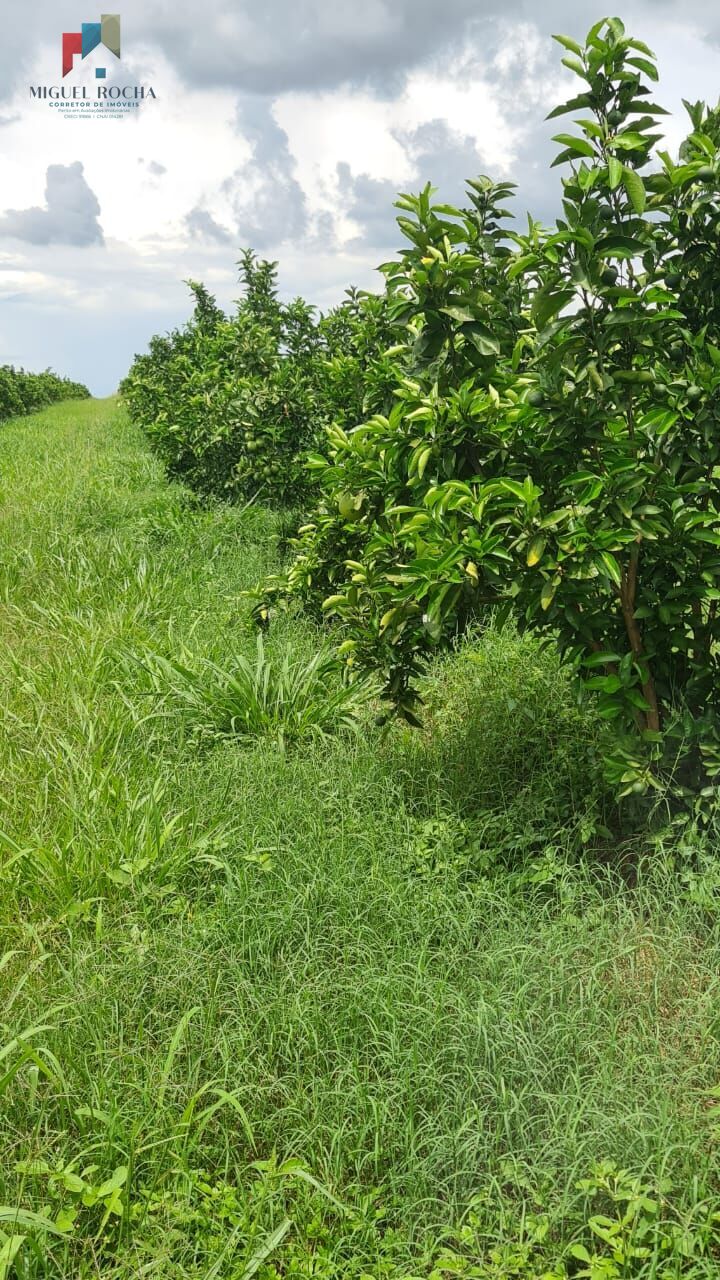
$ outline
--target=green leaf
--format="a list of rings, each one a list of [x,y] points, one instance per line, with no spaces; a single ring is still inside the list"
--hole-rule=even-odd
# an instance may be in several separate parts
[[[598,241],[597,248],[598,254],[603,257],[630,258],[642,253],[647,247],[644,241],[638,238],[617,234],[612,234]]]
[[[584,156],[594,158],[595,156],[595,151],[591,143],[585,139],[571,134],[564,134],[554,135],[552,140],[560,143],[571,151]]]
[[[652,80],[656,82],[659,78],[658,72],[654,63],[642,57],[633,57],[627,59],[627,63],[637,68],[642,71]]]
[[[641,40],[634,38],[627,38],[627,46],[634,49],[652,59],[656,56],[652,50]]]
[[[542,609],[546,612],[552,603],[556,593],[559,583],[555,580],[546,580],[541,591],[540,601]]]
[[[488,327],[475,321],[463,331],[473,344],[482,355],[488,357],[500,355],[500,344],[498,339]]]
[[[561,44],[564,48],[580,57],[583,55],[583,49],[576,41],[566,35],[558,34],[553,34],[552,39]]]
[[[625,698],[635,707],[645,712],[650,710],[650,706],[647,701],[639,691],[631,687],[625,690]]]
[[[512,494],[521,501],[525,501],[525,491],[524,487],[520,482],[505,478],[498,481],[500,489]]]
[[[127,1166],[118,1166],[114,1171],[110,1178],[108,1179],[96,1189],[96,1194],[98,1198],[103,1198],[110,1195],[124,1186],[127,1180],[128,1169]]]
[[[256,1246],[250,1258],[240,1276],[238,1280],[251,1280],[265,1261],[280,1245],[292,1227],[292,1221],[289,1217],[285,1217],[276,1229],[265,1236]],[[213,1280],[221,1273],[213,1267],[211,1272],[207,1272],[207,1280]]]
[[[608,179],[611,190],[615,190],[619,185],[622,179],[623,171],[623,167],[621,163],[616,157],[613,156],[608,158]]]
[[[161,1111],[173,1064],[183,1037],[190,1022],[201,1010],[202,1006],[193,1006],[185,1011],[180,1019],[171,1039],[157,1086],[156,1093],[156,1102],[158,1111]]]
[[[570,112],[579,109],[587,108],[592,106],[592,100],[589,93],[582,93],[555,107],[546,117],[547,120],[553,119]]]
[[[634,211],[640,216],[645,210],[646,206],[646,193],[643,181],[639,174],[634,170],[626,166],[623,169],[623,184],[630,200]]]
[[[613,145],[614,149],[622,151],[648,150],[654,139],[653,136],[638,132],[628,130],[616,136],[613,141]]]
[[[659,436],[664,434],[677,422],[679,415],[678,411],[669,410],[657,407],[642,416],[638,421],[638,427],[642,429],[648,429],[653,431]]]
[[[613,663],[617,663],[622,660],[621,655],[611,651],[599,651],[582,660],[582,665],[590,669],[595,668]]]
[[[622,713],[622,707],[619,702],[615,701],[600,707],[599,706],[598,713],[601,718],[606,720],[617,719]]]
[[[558,524],[566,520],[573,515],[574,509],[571,507],[565,507],[554,510],[540,521],[541,528],[549,528],[554,527]]]
[[[507,276],[509,280],[514,280],[517,276],[522,274],[526,271],[535,266],[541,261],[540,256],[536,253],[529,253],[518,257],[509,268],[507,272]]]
[[[566,288],[558,290],[546,287],[538,290],[534,297],[531,309],[532,318],[538,329],[542,330],[553,317],[570,301],[575,297],[575,290]]]
[[[607,695],[611,695],[623,688],[622,680],[615,674],[607,676],[596,676],[585,679],[584,683],[586,688],[592,691],[601,691]]]
[[[569,56],[561,59],[562,64],[570,70],[584,79],[588,79],[586,70],[582,62],[576,57]]]
[[[569,1248],[570,1255],[576,1259],[590,1264],[593,1262],[590,1254],[586,1247],[580,1244],[572,1244]]]
[[[573,122],[582,128],[585,133],[594,138],[604,138],[604,130],[596,121],[584,118],[578,118]]]
[[[546,543],[546,539],[543,535],[539,534],[534,537],[529,545],[527,552],[527,565],[531,567],[537,564],[540,560],[544,551]]]
[[[66,1169],[62,1174],[61,1180],[65,1189],[71,1192],[78,1193],[82,1192],[85,1188],[85,1183],[79,1175]]]
[[[670,113],[667,109],[657,104],[640,99],[630,103],[626,109],[628,113],[643,113],[653,115],[669,115]]]
[[[6,1236],[5,1233],[0,1232],[0,1280],[8,1280],[13,1262],[25,1241],[25,1236],[17,1234]]]
[[[550,166],[551,168],[558,167],[559,165],[574,161],[576,158],[576,152],[568,147],[560,151]]]
[[[586,38],[586,42],[600,47],[606,50],[607,46],[606,43],[599,39],[599,33],[605,24],[606,18],[601,18],[591,27]]]
[[[620,566],[615,558],[610,552],[602,551],[600,554],[600,558],[608,574],[616,585],[619,587],[621,583],[622,577]]]
[[[473,322],[476,318],[473,312],[466,307],[454,306],[440,307],[441,312],[461,323]]]
[[[433,450],[431,446],[429,446],[422,450],[417,462],[417,472],[418,478],[422,479],[428,463],[432,456]]]
[[[52,1222],[39,1213],[14,1207],[0,1205],[0,1222],[8,1223],[26,1229],[37,1229],[55,1235],[61,1236],[65,1234]]]

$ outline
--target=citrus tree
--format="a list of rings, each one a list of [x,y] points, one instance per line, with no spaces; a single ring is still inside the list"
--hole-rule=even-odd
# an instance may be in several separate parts
[[[137,357],[121,388],[131,415],[143,428],[171,474],[201,493],[231,500],[258,497],[272,505],[295,506],[307,497],[313,481],[304,464],[308,450],[319,443],[322,427],[335,419],[353,421],[385,401],[388,378],[381,352],[390,339],[385,297],[351,292],[346,302],[322,318],[302,298],[283,304],[277,294],[277,263],[260,260],[248,249],[239,261],[243,295],[234,314],[228,317],[201,283],[188,281],[196,306],[188,324],[168,335],[151,339],[148,352]]]
[[[90,393],[87,387],[70,379],[60,377],[49,370],[35,374],[7,365],[0,367],[0,421],[34,411],[57,401],[71,399],[88,398]]]
[[[311,460],[323,497],[302,531],[288,586],[308,598],[325,595],[325,610],[345,621],[347,661],[384,670],[388,700],[409,720],[417,717],[416,677],[427,654],[487,609],[512,617],[555,643],[612,730],[605,772],[620,794],[646,791],[671,781],[677,796],[708,798],[720,763],[717,601],[720,597],[720,339],[717,303],[718,117],[701,104],[689,105],[692,130],[676,162],[660,147],[663,110],[654,100],[655,60],[648,46],[628,36],[619,18],[593,25],[583,45],[560,35],[564,64],[578,77],[578,91],[550,115],[571,120],[557,135],[563,214],[549,230],[530,222],[526,233],[503,231],[502,190],[485,181],[470,185],[471,208],[432,207],[430,191],[399,201],[408,248],[385,270],[392,311],[405,336],[396,349],[395,407],[348,432],[330,429],[327,452]]]

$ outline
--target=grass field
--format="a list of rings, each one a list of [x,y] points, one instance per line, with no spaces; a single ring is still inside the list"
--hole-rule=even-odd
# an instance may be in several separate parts
[[[191,667],[256,654],[243,591],[277,564],[275,519],[264,511],[200,507],[167,482],[113,400],[63,404],[0,431],[0,1277],[429,1276],[644,1276],[717,1276],[718,1148],[710,1093],[720,1081],[720,874],[686,870],[682,848],[636,839],[630,851],[593,853],[593,829],[602,816],[591,780],[596,733],[552,658],[509,631],[480,636],[430,673],[426,730],[380,732],[370,706],[358,731],[282,744],[272,732],[240,740],[199,734],[181,699],[161,695],[163,657]],[[280,617],[265,640],[267,660],[307,659],[326,642],[307,619]],[[596,1169],[602,1160],[629,1171],[628,1180]]]

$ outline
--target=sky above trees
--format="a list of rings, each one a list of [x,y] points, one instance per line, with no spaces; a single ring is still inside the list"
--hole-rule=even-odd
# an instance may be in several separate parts
[[[228,7],[217,0],[127,0],[122,6],[122,60],[110,69],[108,83],[152,85],[158,97],[120,119],[74,119],[30,96],[29,85],[61,84],[61,36],[101,17],[64,0],[38,0],[30,9],[13,0],[0,49],[0,360],[37,369],[50,365],[89,384],[96,394],[109,394],[152,334],[183,322],[191,308],[184,279],[201,278],[227,307],[238,294],[236,260],[245,245],[279,261],[283,296],[301,294],[322,308],[339,301],[346,286],[380,287],[374,268],[400,245],[392,203],[396,193],[434,183],[444,201],[463,203],[463,180],[483,172],[517,182],[516,213],[550,221],[559,211],[560,178],[550,167],[557,124],[543,119],[574,83],[550,34],[561,30],[580,39],[603,12],[584,1],[554,0],[542,7],[512,0],[286,0]],[[635,0],[618,11],[629,31],[656,49],[661,76],[657,97],[673,114],[664,120],[669,149],[675,149],[686,130],[682,98],[717,100],[720,93],[720,17],[709,1]],[[67,80],[95,92],[95,64],[115,61],[112,54],[91,59]]]

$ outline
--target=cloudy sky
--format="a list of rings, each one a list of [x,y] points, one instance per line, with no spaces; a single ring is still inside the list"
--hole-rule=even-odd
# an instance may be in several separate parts
[[[392,202],[397,191],[417,189],[430,179],[448,202],[462,202],[464,178],[483,172],[518,182],[516,209],[549,221],[558,210],[559,175],[549,169],[558,122],[543,123],[546,112],[567,94],[574,78],[559,64],[562,52],[549,36],[559,30],[581,39],[603,11],[585,0],[548,0],[544,6],[517,0],[268,0],[260,4],[214,0],[123,0],[121,60],[99,48],[62,82],[61,36],[101,17],[78,0],[0,0],[0,360],[38,369],[48,365],[86,381],[97,395],[111,392],[151,335],[182,322],[190,311],[184,278],[202,278],[227,307],[237,295],[236,258],[246,244],[279,261],[282,295],[301,294],[323,308],[340,299],[346,286],[376,287],[375,266],[392,255],[399,242]],[[629,30],[656,49],[662,77],[656,97],[674,113],[665,123],[671,150],[685,133],[681,98],[720,97],[720,15],[708,0],[630,0],[618,10]],[[102,65],[108,85],[152,85],[158,98],[116,118],[66,112],[30,98],[29,85],[85,84],[94,98]]]

